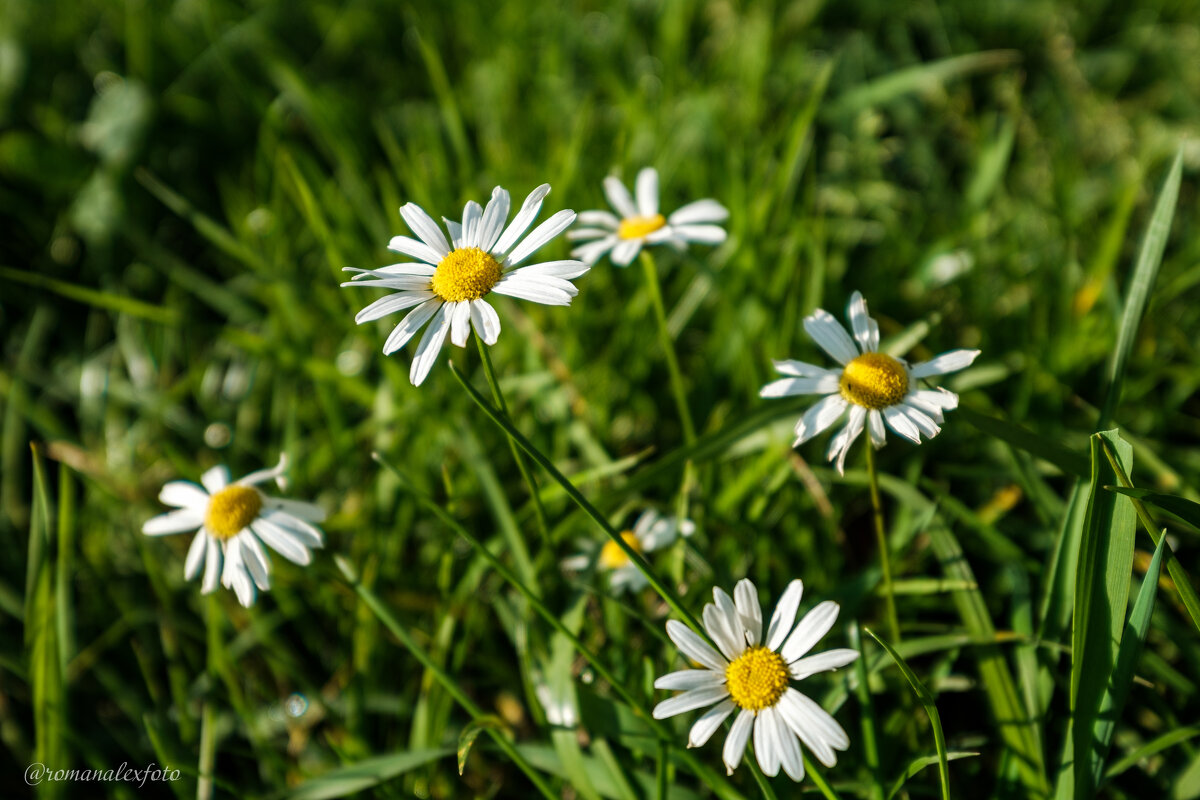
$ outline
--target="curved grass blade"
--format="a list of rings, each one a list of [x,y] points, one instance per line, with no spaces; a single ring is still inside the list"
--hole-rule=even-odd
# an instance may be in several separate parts
[[[463,775],[468,757],[472,746],[478,735],[488,729],[494,729],[503,734],[505,730],[504,722],[494,715],[489,715],[482,718],[474,720],[464,728],[459,737],[457,748],[457,765],[459,776]]]
[[[1087,458],[1034,432],[1014,423],[979,412],[967,406],[960,405],[955,412],[956,416],[982,432],[1001,440],[1010,445],[1053,464],[1067,474],[1087,477],[1090,471]]]
[[[333,770],[308,780],[288,791],[273,796],[279,800],[327,800],[348,796],[382,784],[412,770],[450,755],[454,751],[447,749],[424,749],[368,758]]]
[[[941,758],[940,754],[933,756],[926,756],[915,759],[907,766],[905,770],[897,779],[886,796],[886,800],[890,800],[898,794],[907,782],[910,779],[922,770],[929,766],[940,763]],[[945,755],[947,762],[970,757],[976,757],[981,755],[977,752],[967,751],[948,751]]]
[[[1146,489],[1118,486],[1104,486],[1106,490],[1122,494],[1149,504],[1200,530],[1200,504],[1182,497]]]
[[[864,628],[864,632],[871,636],[893,659],[916,694],[929,718],[933,732],[939,768],[939,780],[943,800],[950,800],[950,795],[947,748],[939,714],[934,697],[901,656],[886,642],[868,628]]]

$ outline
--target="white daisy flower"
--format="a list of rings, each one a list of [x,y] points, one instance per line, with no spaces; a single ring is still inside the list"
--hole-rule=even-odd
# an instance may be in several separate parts
[[[310,548],[323,548],[323,534],[313,523],[322,523],[326,515],[321,507],[307,502],[269,497],[254,487],[273,478],[279,482],[286,467],[286,457],[282,456],[276,468],[258,470],[231,484],[229,470],[223,465],[208,470],[201,478],[202,487],[187,481],[172,481],[164,486],[159,496],[161,502],[177,509],[148,520],[142,527],[143,534],[154,536],[196,531],[186,557],[184,569],[185,580],[193,580],[203,571],[202,593],[209,594],[219,583],[234,590],[240,603],[247,608],[256,600],[256,588],[265,591],[270,589],[270,562],[263,544],[296,564],[307,565],[311,560]]]
[[[689,242],[718,245],[726,239],[726,232],[719,224],[728,218],[730,212],[714,199],[703,199],[686,205],[665,217],[659,210],[659,177],[655,168],[643,168],[636,178],[636,202],[619,178],[609,176],[604,181],[604,191],[610,204],[619,216],[605,210],[585,211],[579,215],[580,227],[568,232],[568,239],[587,242],[573,250],[572,254],[588,264],[594,264],[606,253],[611,252],[610,259],[618,266],[628,266],[638,255],[644,245],[666,243],[682,251]]]
[[[609,585],[613,592],[618,594],[624,591],[638,591],[648,584],[647,578],[622,549],[611,539],[604,542],[597,555],[594,549],[563,560],[560,565],[566,570],[579,571],[586,569],[595,561],[598,569],[609,572]],[[650,509],[642,513],[631,530],[622,531],[621,537],[632,549],[643,554],[669,546],[680,536],[689,537],[695,532],[695,524],[690,520],[660,515],[657,511]]]
[[[684,692],[657,704],[652,715],[658,720],[712,705],[692,726],[687,746],[696,748],[706,743],[729,715],[738,710],[724,747],[723,760],[730,775],[739,764],[752,731],[756,758],[765,775],[776,776],[781,768],[796,782],[805,777],[800,742],[824,765],[832,768],[836,763],[836,751],[849,749],[849,737],[837,721],[814,701],[790,685],[819,672],[835,670],[854,662],[859,652],[843,648],[807,655],[813,646],[833,627],[840,608],[832,600],[820,603],[795,624],[803,583],[795,579],[788,585],[769,622],[763,644],[762,613],[754,584],[746,578],[736,584],[733,599],[719,587],[713,590],[715,604],[706,604],[702,615],[705,629],[720,651],[713,648],[687,626],[675,620],[667,621],[667,633],[683,654],[703,668],[676,671],[656,679],[654,687]]]
[[[577,290],[570,281],[586,273],[590,266],[575,260],[551,261],[516,267],[570,226],[577,216],[570,209],[557,212],[521,239],[538,214],[550,187],[545,183],[531,192],[510,224],[504,227],[510,212],[510,193],[497,185],[485,209],[472,200],[466,204],[461,224],[444,218],[449,240],[426,211],[411,202],[399,210],[404,220],[419,239],[401,236],[392,238],[387,248],[417,260],[373,269],[345,268],[359,274],[344,286],[366,286],[397,290],[363,308],[354,318],[359,325],[412,307],[386,340],[383,352],[388,355],[402,348],[427,322],[428,326],[418,346],[409,372],[412,385],[420,385],[428,374],[448,334],[452,343],[463,348],[472,328],[487,345],[496,343],[501,325],[495,310],[483,297],[492,292],[550,305],[569,305]]]
[[[820,308],[804,320],[805,332],[842,367],[831,370],[795,360],[774,361],[775,370],[788,377],[765,385],[759,393],[764,399],[806,394],[825,395],[797,422],[795,448],[833,425],[849,407],[849,421],[832,440],[827,457],[843,475],[847,451],[865,427],[875,448],[885,445],[885,425],[904,438],[920,445],[922,433],[928,439],[940,433],[945,411],[957,408],[958,395],[945,389],[920,389],[919,380],[962,370],[972,364],[981,351],[961,349],[940,354],[929,361],[910,365],[903,360],[878,352],[880,337],[877,323],[868,314],[866,302],[857,290],[849,302],[848,317],[854,333],[854,339],[832,315]]]

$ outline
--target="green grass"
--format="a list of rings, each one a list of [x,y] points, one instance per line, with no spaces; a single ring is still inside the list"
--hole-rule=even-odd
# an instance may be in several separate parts
[[[0,545],[0,795],[24,797],[27,764],[100,769],[160,763],[183,773],[161,795],[235,797],[538,797],[618,798],[793,797],[791,781],[721,768],[719,732],[703,749],[685,749],[690,716],[655,722],[653,679],[680,664],[663,624],[699,614],[712,589],[749,576],[772,604],[792,577],[805,580],[805,609],[826,598],[842,604],[841,620],[820,647],[862,647],[861,663],[803,686],[845,726],[853,743],[832,770],[809,760],[804,796],[861,798],[954,796],[1200,798],[1200,528],[1200,303],[1198,3],[924,2],[419,3],[47,2],[0,0]],[[603,261],[583,278],[570,309],[498,300],[503,332],[490,354],[513,428],[512,441],[454,377],[447,356],[483,402],[496,407],[478,351],[449,347],[422,388],[407,383],[413,347],[384,358],[385,322],[355,327],[352,316],[377,293],[338,287],[342,267],[390,264],[387,239],[406,231],[396,209],[409,200],[450,218],[501,183],[518,198],[543,181],[553,184],[546,210],[603,208],[602,177],[658,167],[666,208],[712,196],[731,209],[728,242],[620,270]],[[827,436],[789,452],[792,424],[809,402],[759,400],[775,357],[825,362],[800,325],[816,306],[840,316],[852,290],[864,292],[886,341],[918,360],[961,346],[984,351],[977,364],[946,383],[963,398],[937,438],[916,448],[892,436],[877,460],[902,638],[889,654],[858,630],[887,631],[864,456],[857,445],[841,479],[823,460]],[[273,588],[248,612],[223,590],[211,604],[181,578],[188,537],[143,537],[162,483],[226,462],[236,475],[273,463],[281,450],[293,458],[288,494],[328,508],[327,548],[305,569],[275,558]],[[613,599],[592,576],[564,576],[558,561],[630,523],[644,506],[687,510],[699,529],[689,541],[649,557],[672,609],[653,590]],[[38,795],[134,797],[135,786],[45,784]],[[661,330],[672,337],[695,440],[682,420]],[[574,724],[551,724],[538,692],[572,709]]]

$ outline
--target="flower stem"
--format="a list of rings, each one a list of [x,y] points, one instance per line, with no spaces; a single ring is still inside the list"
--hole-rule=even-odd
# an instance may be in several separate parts
[[[549,527],[536,480],[515,441],[509,436],[509,443],[517,466],[527,486],[533,501],[539,530],[544,543],[549,544]],[[507,418],[508,410],[496,377],[488,348],[478,335],[472,334],[476,342],[484,368],[485,374],[497,406],[502,414]]]
[[[882,574],[883,591],[885,600],[887,622],[891,639],[897,643],[901,642],[899,623],[895,603],[890,562],[889,549],[885,527],[873,446],[868,437],[866,443],[866,458],[871,502],[873,509],[873,517]]]
[[[614,529],[601,512],[590,503],[566,476],[555,467],[552,461],[539,450],[513,426],[510,420],[496,408],[492,407],[480,393],[451,362],[450,368],[455,377],[484,413],[508,433],[511,439],[518,445],[562,487],[567,495],[599,526],[645,576],[650,585],[676,614],[698,634],[707,641],[712,641],[696,619],[683,605],[676,593],[659,578],[640,552],[636,550]]]
[[[476,721],[487,715],[467,694],[450,675],[432,659],[383,604],[373,592],[361,583],[355,570],[342,556],[335,556],[335,562],[344,577],[360,598],[384,625],[442,686],[451,697]],[[526,775],[543,796],[549,800],[555,800],[556,794],[503,732],[490,726],[484,729],[502,750]]]
[[[696,433],[688,405],[681,372],[677,360],[673,340],[669,332],[658,276],[655,259],[647,249],[642,249],[640,257],[657,324],[660,341],[667,364],[671,386],[684,434],[685,443],[689,445],[695,441]]]
[[[219,679],[218,659],[220,650],[220,611],[217,596],[213,593],[205,598],[205,616],[207,639],[207,668],[209,679],[208,694],[202,706],[198,765],[197,800],[211,800],[214,793],[214,771],[217,748],[217,710],[214,696]]]

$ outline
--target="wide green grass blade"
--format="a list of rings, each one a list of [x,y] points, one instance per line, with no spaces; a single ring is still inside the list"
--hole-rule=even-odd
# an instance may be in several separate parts
[[[1080,550],[1073,608],[1071,690],[1074,797],[1087,799],[1096,790],[1091,779],[1090,758],[1094,745],[1094,731],[1103,696],[1116,663],[1124,630],[1130,583],[1135,531],[1135,513],[1128,499],[1103,491],[1102,487],[1117,482],[1117,477],[1105,454],[1105,444],[1109,445],[1116,460],[1127,474],[1132,466],[1132,448],[1113,430],[1091,436],[1092,470],[1091,489]]]
[[[826,115],[830,117],[852,113],[888,102],[900,96],[915,92],[929,92],[939,88],[949,81],[975,72],[997,70],[1018,63],[1021,59],[1021,52],[1014,50],[993,50],[956,56],[897,70],[853,89],[836,98],[827,108]]]
[[[1129,616],[1119,650],[1115,667],[1100,705],[1093,732],[1094,745],[1090,757],[1092,776],[1092,785],[1098,787],[1103,779],[1105,762],[1117,721],[1120,717],[1133,682],[1134,672],[1152,618],[1164,551],[1165,531],[1155,551]]]
[[[1186,498],[1179,496],[1147,489],[1119,486],[1106,486],[1105,489],[1136,499],[1151,505],[1200,530],[1200,504]]]
[[[1182,177],[1183,153],[1182,147],[1177,152],[1156,201],[1154,210],[1143,237],[1123,309],[1116,346],[1110,363],[1108,388],[1097,428],[1106,428],[1119,402],[1128,359],[1159,271],[1173,219]]]
[[[939,768],[939,781],[943,800],[950,800],[950,792],[947,749],[939,712],[936,706],[936,699],[903,659],[890,645],[869,629],[864,629],[893,659],[916,694],[929,718],[933,732]]]
[[[1200,725],[1191,725],[1167,732],[1134,750],[1124,757],[1112,764],[1106,771],[1104,777],[1110,779],[1115,777],[1138,765],[1143,763],[1152,756],[1177,744],[1185,742],[1200,735]]]
[[[307,780],[292,789],[272,796],[275,800],[328,800],[350,796],[374,787],[382,785],[410,771],[453,754],[452,749],[424,749],[373,757],[335,769]]]

